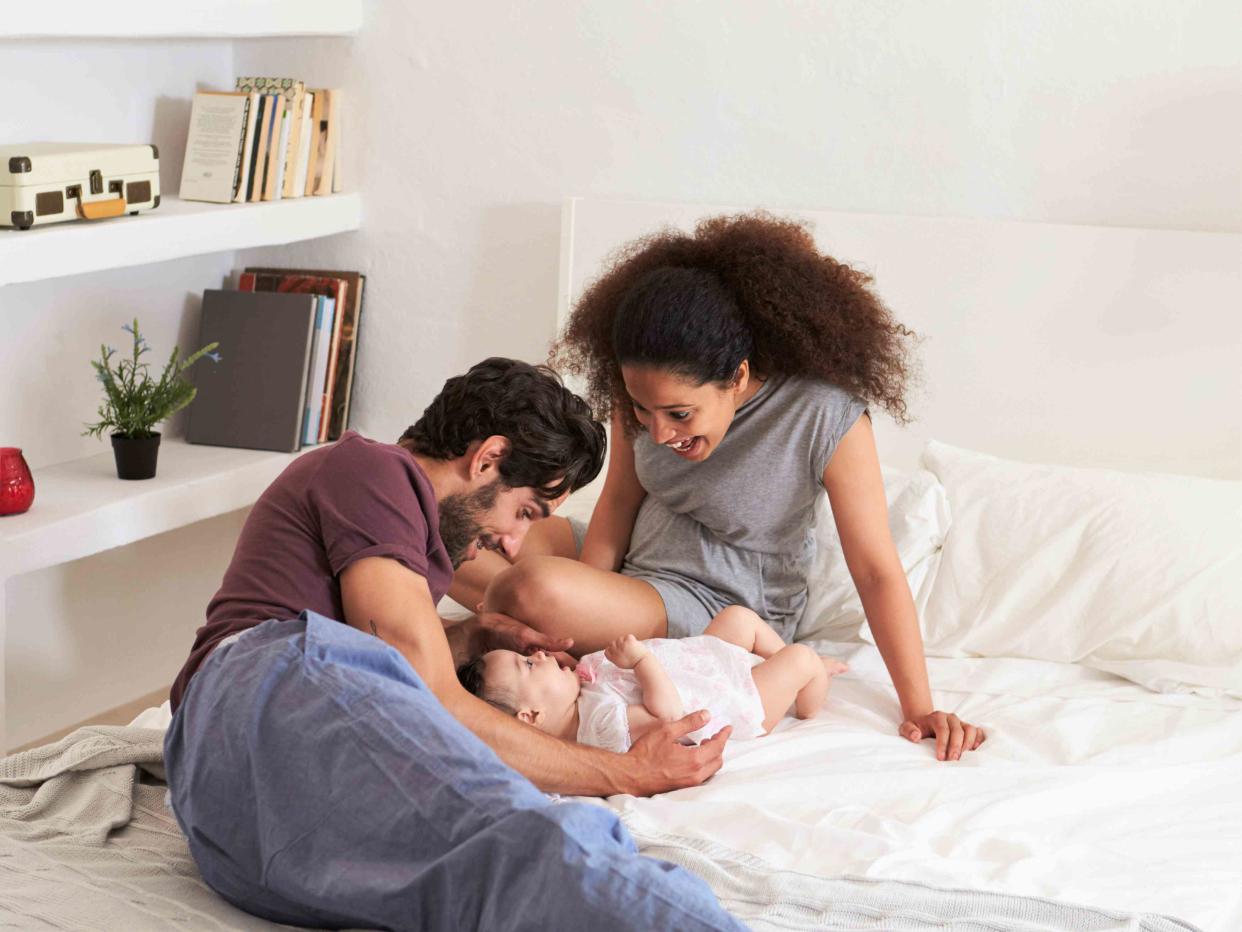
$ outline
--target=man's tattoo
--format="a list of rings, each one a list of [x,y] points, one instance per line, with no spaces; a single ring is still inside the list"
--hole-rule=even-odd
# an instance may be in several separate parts
[[[382,638],[378,633],[377,627],[373,619],[369,619],[369,623],[373,636],[383,640]]]

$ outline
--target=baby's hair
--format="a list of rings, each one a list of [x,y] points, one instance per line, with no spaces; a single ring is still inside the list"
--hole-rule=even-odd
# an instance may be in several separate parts
[[[504,691],[489,687],[484,676],[484,657],[480,656],[461,666],[456,671],[460,684],[470,693],[482,699],[506,714],[517,717],[518,710],[511,696]]]

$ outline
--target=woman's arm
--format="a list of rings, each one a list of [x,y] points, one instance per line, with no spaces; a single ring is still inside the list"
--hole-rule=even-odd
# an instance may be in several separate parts
[[[636,475],[632,440],[626,436],[620,416],[617,412],[612,419],[611,442],[608,471],[603,489],[591,519],[579,560],[585,564],[610,572],[619,571],[626,554],[637,513],[646,494]]]
[[[643,708],[657,720],[667,722],[681,719],[684,713],[681,698],[675,685],[656,657],[634,635],[626,635],[615,640],[605,650],[606,658],[620,668],[633,670],[641,691]]]
[[[883,482],[870,417],[863,415],[843,437],[822,476],[836,522],[847,567],[856,586],[877,645],[898,694],[903,718],[899,733],[913,741],[935,735],[939,759],[958,759],[963,750],[972,750],[983,741],[983,732],[952,715],[934,711],[916,608],[890,530]]]

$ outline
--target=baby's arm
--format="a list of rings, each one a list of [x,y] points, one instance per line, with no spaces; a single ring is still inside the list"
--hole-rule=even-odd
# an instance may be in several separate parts
[[[683,715],[682,701],[675,685],[656,657],[631,634],[614,640],[605,650],[605,657],[617,666],[634,672],[642,693],[643,708],[657,720],[666,722],[679,720]]]

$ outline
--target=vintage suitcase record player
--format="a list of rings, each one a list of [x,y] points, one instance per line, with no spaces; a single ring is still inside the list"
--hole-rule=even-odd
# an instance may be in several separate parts
[[[160,205],[158,149],[153,145],[129,145],[50,143],[0,146],[0,225],[26,229],[32,226],[77,219],[95,220],[148,211]]]

